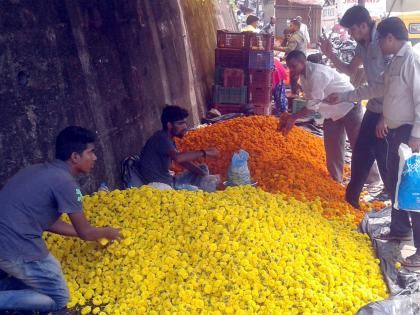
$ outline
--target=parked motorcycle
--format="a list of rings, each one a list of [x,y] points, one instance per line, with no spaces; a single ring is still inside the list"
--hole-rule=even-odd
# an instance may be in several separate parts
[[[332,44],[332,48],[334,53],[339,57],[339,59],[346,63],[350,63],[355,55],[355,50],[357,45],[356,42],[350,39],[341,39],[339,33],[331,32],[327,35],[324,29],[322,29],[322,35],[325,39],[329,39]],[[326,64],[330,62],[324,55],[325,59],[322,61]]]

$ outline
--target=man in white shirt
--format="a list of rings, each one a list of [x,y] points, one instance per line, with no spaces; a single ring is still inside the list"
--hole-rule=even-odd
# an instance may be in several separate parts
[[[343,179],[343,174],[346,134],[348,136],[351,146],[354,146],[358,135],[363,115],[361,107],[351,102],[346,101],[342,102],[336,106],[331,106],[322,102],[325,96],[335,92],[350,91],[354,89],[347,76],[339,73],[333,69],[324,65],[307,62],[305,54],[300,51],[296,50],[289,53],[286,58],[287,65],[289,68],[291,75],[299,76],[302,89],[306,99],[314,101],[308,101],[307,106],[297,113],[290,115],[284,125],[280,128],[284,135],[287,135],[294,125],[297,119],[307,116],[310,112],[315,111],[320,113],[324,119],[324,144],[326,153],[327,165],[327,169],[334,180],[341,182]]]
[[[389,143],[389,149],[387,162],[388,170],[388,181],[390,185],[393,206],[395,201],[395,190],[397,185],[399,165],[398,149],[401,143],[407,143],[413,151],[420,152],[420,55],[415,52],[408,41],[408,31],[402,20],[396,17],[384,19],[377,27],[379,43],[379,47],[384,55],[393,55],[392,60],[384,72],[382,84],[363,86],[356,90],[344,93],[332,94],[327,99],[330,104],[340,103],[345,100],[349,101],[377,97],[384,97],[382,123],[377,125],[376,134],[378,138],[386,138]],[[384,240],[411,240],[411,231],[413,229],[414,245],[417,249],[416,253],[402,261],[405,266],[420,267],[420,212],[397,210],[393,208],[392,211],[390,233],[379,237]]]
[[[310,36],[308,30],[308,26],[302,22],[302,18],[301,16],[297,16],[296,19],[297,20],[301,23],[300,26],[300,30],[301,32],[304,36],[308,44],[310,43]]]

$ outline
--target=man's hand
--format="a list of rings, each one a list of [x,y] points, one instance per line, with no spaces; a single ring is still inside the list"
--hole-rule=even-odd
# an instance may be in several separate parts
[[[206,156],[208,157],[212,157],[216,158],[220,156],[220,152],[215,148],[211,148],[203,150],[206,152]]]
[[[118,229],[110,227],[103,227],[104,237],[109,240],[111,241],[116,240],[121,240],[122,238],[120,231]]]
[[[420,138],[412,137],[411,136],[408,142],[409,147],[411,148],[413,152],[420,152]]]
[[[294,126],[297,119],[292,115],[291,115],[286,118],[281,120],[280,119],[279,130],[281,133],[282,131],[283,136],[287,136],[288,134]]]
[[[385,138],[388,133],[388,128],[386,124],[383,116],[382,115],[376,126],[376,136],[381,139]]]
[[[337,104],[343,101],[343,98],[341,94],[337,93],[333,93],[329,95],[322,101],[328,104],[333,105]]]
[[[333,53],[333,46],[330,40],[326,38],[322,38],[322,36],[319,40],[318,44],[322,53],[329,58]]]

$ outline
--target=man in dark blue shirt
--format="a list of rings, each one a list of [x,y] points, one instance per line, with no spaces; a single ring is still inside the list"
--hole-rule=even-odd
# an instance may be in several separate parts
[[[153,182],[164,183],[176,188],[177,181],[183,184],[189,184],[200,187],[200,183],[203,178],[208,175],[208,171],[207,167],[199,167],[192,163],[197,160],[204,157],[219,157],[219,152],[213,148],[198,151],[178,152],[174,139],[183,137],[187,131],[187,118],[189,114],[185,109],[171,105],[164,108],[161,118],[162,126],[162,130],[156,132],[146,143],[140,155],[140,159],[137,166],[141,181],[146,185]],[[170,167],[172,160],[189,171],[189,174],[178,179],[170,174]]]
[[[58,310],[65,307],[68,301],[69,295],[67,286],[59,263],[49,252],[42,237],[43,231],[49,231],[60,235],[78,237],[87,241],[92,241],[104,238],[112,240],[121,238],[118,230],[110,227],[97,228],[90,225],[83,212],[82,194],[75,179],[77,175],[89,173],[93,167],[97,158],[95,154],[94,135],[84,128],[72,126],[65,129],[58,135],[56,142],[56,157],[54,161],[30,166],[20,171],[8,181],[0,193],[0,270],[9,275],[0,281],[0,310],[18,310],[47,312]],[[72,224],[65,223],[60,218],[63,213],[68,214]]]

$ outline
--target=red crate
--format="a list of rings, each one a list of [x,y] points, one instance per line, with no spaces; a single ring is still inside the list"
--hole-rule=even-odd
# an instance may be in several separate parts
[[[246,50],[234,49],[217,48],[215,51],[215,65],[218,66],[228,68],[239,68],[243,69],[248,67],[249,58],[248,57],[248,53]]]
[[[271,104],[269,105],[254,105],[253,111],[255,115],[263,115],[267,116],[271,115],[272,111],[272,109]]]
[[[246,110],[246,105],[242,104],[214,104],[214,108],[218,110],[222,115],[234,113],[244,113]]]
[[[246,47],[246,33],[228,32],[229,31],[218,30],[217,33],[217,47],[221,48],[242,49]]]
[[[274,42],[274,38],[275,37],[270,34],[265,34],[247,33],[246,44],[249,49],[254,50],[272,51],[273,50]]]
[[[254,104],[271,104],[272,92],[271,87],[257,87],[251,86],[253,87],[249,87],[249,103]]]
[[[250,71],[249,69],[248,86],[251,87],[271,87],[272,85],[272,70],[263,70],[251,69]]]
[[[240,69],[230,68],[225,68],[223,71],[223,86],[226,87],[243,87],[245,84],[245,75],[244,70]]]

